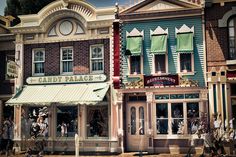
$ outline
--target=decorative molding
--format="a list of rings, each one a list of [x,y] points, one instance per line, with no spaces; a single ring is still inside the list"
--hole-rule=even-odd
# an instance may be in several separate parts
[[[193,25],[190,29],[188,26],[184,24],[180,29],[175,28],[175,30],[176,34],[180,33],[184,33],[191,32],[194,34],[194,27]]]
[[[150,35],[154,35],[167,34],[168,36],[168,27],[166,30],[162,29],[159,25],[154,31],[150,30]]]
[[[50,30],[48,34],[48,36],[51,36],[49,37],[54,36],[58,36],[56,32],[56,26],[53,26]]]
[[[186,78],[180,77],[180,82],[179,83],[180,87],[198,87],[199,85],[197,81]]]
[[[125,83],[125,87],[126,89],[139,88],[144,88],[144,85],[143,78],[141,78],[138,80],[132,81]]]
[[[117,104],[119,102],[123,102],[123,93],[119,92],[118,92],[116,94],[117,100]]]
[[[153,100],[153,93],[151,92],[146,92],[147,102],[148,103],[152,102]]]
[[[228,19],[232,16],[236,14],[236,7],[232,7],[232,10],[229,11],[225,13],[223,17],[221,18],[223,19],[219,19],[218,22],[218,27],[227,27]]]
[[[126,30],[126,34],[127,38],[129,36],[133,37],[131,36],[142,36],[143,38],[144,34],[144,33],[143,29],[142,31],[137,30],[139,29],[134,28],[131,32],[127,32]]]

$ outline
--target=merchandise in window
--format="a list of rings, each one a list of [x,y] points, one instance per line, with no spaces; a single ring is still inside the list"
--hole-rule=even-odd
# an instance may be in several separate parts
[[[91,46],[91,71],[94,72],[99,72],[97,73],[101,72],[102,74],[103,70],[103,66],[104,68],[103,61],[104,63],[103,56],[104,50],[103,45],[95,45]]]
[[[61,55],[62,69],[62,73],[69,73],[73,71],[73,52],[72,48],[61,48]]]
[[[155,55],[155,73],[166,73],[166,57],[165,59],[166,55],[164,54],[158,54],[160,55]]]
[[[228,56],[230,60],[235,60],[236,58],[236,54],[235,41],[236,43],[235,36],[235,26],[236,18],[232,18],[229,22],[228,26],[229,38],[229,56]]]
[[[48,137],[48,121],[49,123],[48,116],[48,107],[24,107],[22,110],[21,129],[22,137],[25,139],[35,138],[42,137]]]
[[[171,109],[172,125],[172,134],[183,134],[184,132],[184,124],[183,117],[184,119],[183,112],[183,104],[181,103],[172,103],[171,105]]]
[[[44,60],[45,56],[45,50],[43,49],[34,49],[33,52],[33,72],[35,75],[40,74],[44,74],[44,66],[45,58]]]
[[[168,104],[166,103],[162,103],[164,104],[156,104],[156,120],[157,130],[157,134],[168,134]]]
[[[64,107],[65,106],[61,107],[57,107],[57,137],[74,137],[77,132],[78,124],[78,113],[77,106],[70,106]]]
[[[191,59],[192,54],[190,53],[181,53],[180,56],[180,71],[183,72],[192,72],[192,57]]]
[[[196,133],[198,128],[199,128],[199,104],[197,103],[187,103],[187,117],[188,129],[188,133],[190,134],[194,134]]]
[[[108,137],[108,107],[106,106],[101,106],[99,107],[88,107],[87,110],[87,137]]]
[[[130,73],[133,74],[140,74],[141,72],[141,62],[140,64],[141,60],[141,57],[139,56],[130,56]]]

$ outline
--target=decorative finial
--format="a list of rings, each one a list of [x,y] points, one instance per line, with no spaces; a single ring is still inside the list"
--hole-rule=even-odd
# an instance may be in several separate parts
[[[117,1],[115,4],[116,9],[115,7],[115,19],[119,19],[119,5]]]

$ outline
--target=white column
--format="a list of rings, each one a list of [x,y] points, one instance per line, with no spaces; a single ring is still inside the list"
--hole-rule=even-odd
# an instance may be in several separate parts
[[[151,125],[155,123],[152,121],[156,119],[152,117],[155,117],[155,115],[153,115],[153,94],[152,92],[148,92],[146,93],[147,101],[146,107],[147,113],[146,111],[147,118],[147,120],[146,124],[147,122],[146,128],[147,126],[146,133],[147,134],[149,139],[147,140],[149,141],[148,144],[148,151],[149,153],[153,153],[154,152],[153,141],[153,136],[154,138],[153,131],[153,125]]]
[[[123,93],[118,92],[117,94],[116,92],[117,99],[115,104],[116,104],[117,107],[118,105],[118,117],[117,115],[118,123],[118,131],[117,136],[118,134],[118,143],[120,143],[120,146],[119,146],[121,150],[120,150],[123,154],[124,150],[124,135],[123,120],[124,120],[123,117]]]

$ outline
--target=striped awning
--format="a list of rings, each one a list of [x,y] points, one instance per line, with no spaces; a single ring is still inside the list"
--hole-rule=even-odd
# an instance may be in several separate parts
[[[9,100],[5,103],[8,105],[50,105],[51,103],[55,103],[72,105],[85,104],[85,105],[96,104],[102,101],[103,101],[104,97],[106,94],[109,88],[109,84],[107,83],[88,83],[86,84],[74,84],[52,85],[29,85],[25,86],[22,90]]]

